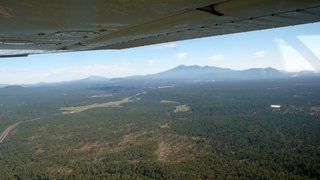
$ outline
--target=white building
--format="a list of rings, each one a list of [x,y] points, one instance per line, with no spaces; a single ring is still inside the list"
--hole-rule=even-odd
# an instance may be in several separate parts
[[[273,103],[270,107],[274,109],[278,109],[281,108],[281,105],[273,105]]]

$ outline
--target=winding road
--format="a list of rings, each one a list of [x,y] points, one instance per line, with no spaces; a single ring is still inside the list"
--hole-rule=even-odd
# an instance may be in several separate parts
[[[11,125],[4,130],[0,136],[0,143],[2,143],[5,138],[6,138],[10,131],[20,124],[25,122],[29,122],[38,120],[42,118],[43,117],[39,117],[37,118],[31,119],[31,120],[16,122],[15,124]]]
[[[6,128],[3,132],[0,137],[0,143],[2,143],[5,138],[6,138],[10,131],[21,123],[22,122],[18,122]]]

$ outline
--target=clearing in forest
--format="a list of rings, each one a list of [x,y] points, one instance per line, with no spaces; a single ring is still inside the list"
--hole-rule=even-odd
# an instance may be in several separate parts
[[[160,103],[172,103],[177,104],[178,102],[170,100],[160,100]]]
[[[64,114],[78,113],[89,109],[100,107],[121,107],[121,104],[132,102],[136,101],[134,100],[133,100],[128,97],[118,101],[113,101],[102,103],[97,103],[83,106],[65,107],[60,109],[60,110],[66,111],[62,113]]]
[[[156,152],[158,158],[157,159],[158,161],[171,162],[180,162],[187,159],[194,159],[196,154],[200,155],[204,152],[199,152],[198,148],[197,148],[195,143],[191,141],[189,141],[187,137],[178,135],[170,134],[168,134],[157,140],[160,140],[158,148]]]
[[[175,106],[175,110],[174,111],[175,113],[180,112],[186,112],[190,110],[190,107],[188,105],[184,104],[184,105]]]

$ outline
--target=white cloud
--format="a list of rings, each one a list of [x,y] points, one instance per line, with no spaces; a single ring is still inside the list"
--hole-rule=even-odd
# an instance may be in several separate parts
[[[183,52],[181,53],[176,54],[176,57],[180,59],[186,58],[188,55],[188,53]]]
[[[214,55],[207,58],[214,61],[219,61],[224,59],[224,56],[222,55]]]
[[[169,44],[166,44],[161,46],[155,47],[155,49],[159,49],[168,48],[172,48],[176,47],[176,44],[171,44],[173,43]]]
[[[156,63],[156,60],[154,59],[150,59],[148,62],[149,65],[152,65]]]
[[[253,54],[255,58],[262,58],[266,56],[266,52],[264,51],[260,51],[256,52]]]

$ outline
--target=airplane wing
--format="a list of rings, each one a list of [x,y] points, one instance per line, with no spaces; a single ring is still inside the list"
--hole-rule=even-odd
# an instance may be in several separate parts
[[[0,57],[9,57],[26,56],[30,54],[93,50],[112,49],[121,49],[147,45],[166,42],[189,39],[249,31],[309,23],[320,21],[320,0],[314,0],[190,0],[76,0],[1,0],[0,5]]]

